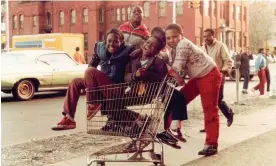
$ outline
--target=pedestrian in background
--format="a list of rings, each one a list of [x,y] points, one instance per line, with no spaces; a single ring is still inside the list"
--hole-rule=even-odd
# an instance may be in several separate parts
[[[230,73],[231,70],[233,66],[233,61],[230,56],[227,46],[223,43],[217,40],[214,36],[214,30],[212,29],[206,29],[204,32],[204,38],[205,44],[203,50],[215,61],[218,68],[222,74],[222,81],[219,92],[218,106],[221,111],[227,119],[227,126],[229,127],[231,126],[233,122],[233,118],[234,114],[232,110],[226,103],[223,99],[224,97],[224,90],[225,76]],[[200,130],[200,132],[205,132],[204,128],[203,130]]]
[[[78,47],[76,47],[75,51],[76,49],[76,51],[73,58],[74,58],[74,60],[80,64],[85,64],[85,62],[84,55],[80,52],[80,48]]]
[[[269,48],[268,50],[267,48],[265,56],[267,63],[265,70],[265,72],[267,83],[267,87],[266,91],[267,89],[267,93],[269,96],[270,88],[270,82],[271,84],[270,74],[269,65],[268,64],[272,62],[273,62],[272,59],[272,58],[269,52]]]
[[[267,65],[267,62],[265,57],[266,51],[264,48],[260,48],[258,51],[258,54],[256,58],[255,65],[255,71],[257,72],[259,79],[260,82],[251,90],[253,93],[254,95],[257,89],[258,90],[260,91],[260,95],[263,96],[264,94],[265,89],[266,77],[265,69]]]
[[[241,54],[241,61],[240,72],[244,79],[243,88],[242,93],[244,94],[248,94],[248,86],[250,78],[250,60],[253,60],[253,56],[251,52],[250,53],[248,48],[246,48],[245,52]]]

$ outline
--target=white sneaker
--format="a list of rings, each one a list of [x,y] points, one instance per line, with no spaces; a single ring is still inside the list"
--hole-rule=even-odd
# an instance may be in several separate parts
[[[253,87],[251,90],[251,91],[254,97],[256,95],[256,91]]]
[[[263,99],[269,98],[269,96],[265,95],[261,95],[259,96],[258,97],[258,98]]]

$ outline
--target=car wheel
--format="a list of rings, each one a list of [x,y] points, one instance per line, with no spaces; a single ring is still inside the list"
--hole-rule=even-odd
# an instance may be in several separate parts
[[[29,80],[25,79],[27,80],[22,80],[17,83],[14,87],[12,91],[12,93],[14,97],[15,98],[19,100],[25,101],[28,100],[32,99],[34,95],[35,91],[35,86],[33,82],[34,81]]]
[[[235,69],[231,70],[231,71],[229,75],[230,79],[233,81],[237,80],[236,79],[236,70]],[[239,77],[240,75],[239,80],[241,80],[241,74],[240,73]]]

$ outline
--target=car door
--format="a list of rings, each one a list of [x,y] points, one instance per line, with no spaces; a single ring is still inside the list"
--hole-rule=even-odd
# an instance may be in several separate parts
[[[83,77],[84,73],[84,67],[83,69],[78,66],[80,65],[76,63],[68,54],[64,53],[54,53],[52,54],[47,54],[43,55],[46,62],[52,67],[53,73],[52,85],[50,86],[53,88],[58,88],[60,87],[67,88],[72,79],[76,78]]]

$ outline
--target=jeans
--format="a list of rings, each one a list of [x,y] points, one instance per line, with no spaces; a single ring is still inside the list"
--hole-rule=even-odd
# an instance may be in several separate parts
[[[250,78],[249,74],[249,70],[243,70],[245,71],[241,71],[242,76],[243,74],[244,81],[243,85],[243,89],[246,90],[248,89],[248,86]]]
[[[271,81],[270,76],[270,72],[268,67],[266,67],[265,70],[266,77],[267,83],[267,92],[271,91],[270,90],[270,83]]]

